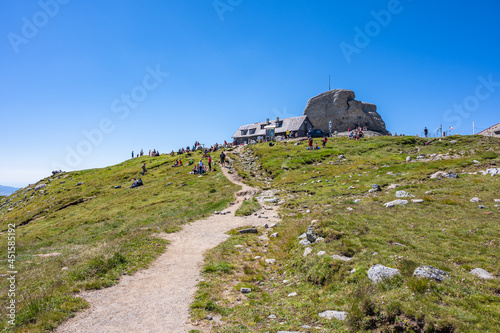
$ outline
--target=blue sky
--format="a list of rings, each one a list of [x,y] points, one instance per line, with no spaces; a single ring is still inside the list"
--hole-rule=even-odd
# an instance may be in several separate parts
[[[1,42],[0,91],[1,132],[0,185],[25,186],[49,175],[53,169],[73,170],[107,166],[128,159],[132,151],[155,149],[165,152],[192,144],[196,140],[207,145],[229,139],[239,126],[271,118],[302,115],[309,98],[328,90],[328,74],[332,76],[331,87],[355,90],[357,99],[377,105],[389,131],[410,135],[421,134],[424,125],[433,131],[443,124],[445,131],[451,124],[455,133],[472,134],[472,121],[479,130],[500,122],[500,68],[498,58],[500,44],[498,16],[500,3],[493,1],[418,1],[414,0],[336,1],[219,0],[149,1],[100,1],[54,0],[26,1],[4,0],[0,17]]]

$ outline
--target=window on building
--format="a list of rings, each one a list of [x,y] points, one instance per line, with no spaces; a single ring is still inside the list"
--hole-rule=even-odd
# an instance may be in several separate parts
[[[241,135],[246,135],[247,134],[247,130],[241,130]]]
[[[276,126],[277,128],[282,127],[283,123],[282,121],[278,121],[280,122],[276,122]]]
[[[256,129],[254,128],[255,129],[250,129],[250,133],[248,134],[255,134]]]
[[[261,124],[260,128],[261,130],[265,128],[263,127],[267,126],[265,124]]]

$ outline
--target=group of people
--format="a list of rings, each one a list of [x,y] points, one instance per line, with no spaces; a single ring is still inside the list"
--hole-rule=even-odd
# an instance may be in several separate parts
[[[142,148],[139,153],[135,154],[133,150],[131,153],[131,158],[137,157],[141,157],[144,156],[144,152]],[[149,156],[154,156],[152,157],[160,156],[160,152],[158,150],[154,149],[153,150],[149,150]]]
[[[134,178],[133,181],[132,186],[131,184],[131,188],[136,188],[134,187],[142,186],[143,184],[143,182],[141,178],[137,179],[138,178]]]
[[[363,129],[360,127],[356,128],[351,130],[350,128],[349,131],[350,131],[349,136],[350,139],[354,139],[356,140],[360,139],[364,137]]]

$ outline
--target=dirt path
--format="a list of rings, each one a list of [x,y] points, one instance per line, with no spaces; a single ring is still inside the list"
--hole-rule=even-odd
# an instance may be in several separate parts
[[[201,278],[200,273],[204,252],[216,246],[228,238],[225,232],[235,228],[246,226],[261,226],[267,223],[276,222],[274,209],[265,211],[264,215],[269,216],[269,220],[254,216],[246,217],[235,217],[234,213],[240,206],[244,198],[254,196],[256,190],[242,183],[237,176],[222,170],[229,180],[243,187],[236,197],[236,201],[226,210],[232,213],[224,215],[213,215],[206,219],[196,221],[184,226],[180,232],[165,235],[171,242],[165,253],[158,258],[149,269],[141,271],[132,276],[124,276],[118,285],[102,290],[82,293],[82,296],[90,302],[90,309],[80,313],[57,328],[56,332],[100,332],[187,332],[191,329],[201,329],[189,325],[189,306],[192,302],[197,282]]]

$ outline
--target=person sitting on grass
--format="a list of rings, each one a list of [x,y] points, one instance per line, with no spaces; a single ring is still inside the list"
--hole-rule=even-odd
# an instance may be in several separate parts
[[[320,149],[320,146],[319,148],[318,143],[315,143],[314,150]]]
[[[189,164],[189,166],[194,164],[194,163],[193,159],[189,159],[188,166]]]
[[[134,187],[142,186],[143,184],[143,182],[141,178],[138,179],[138,181],[135,177],[132,185],[131,188],[136,188]]]

